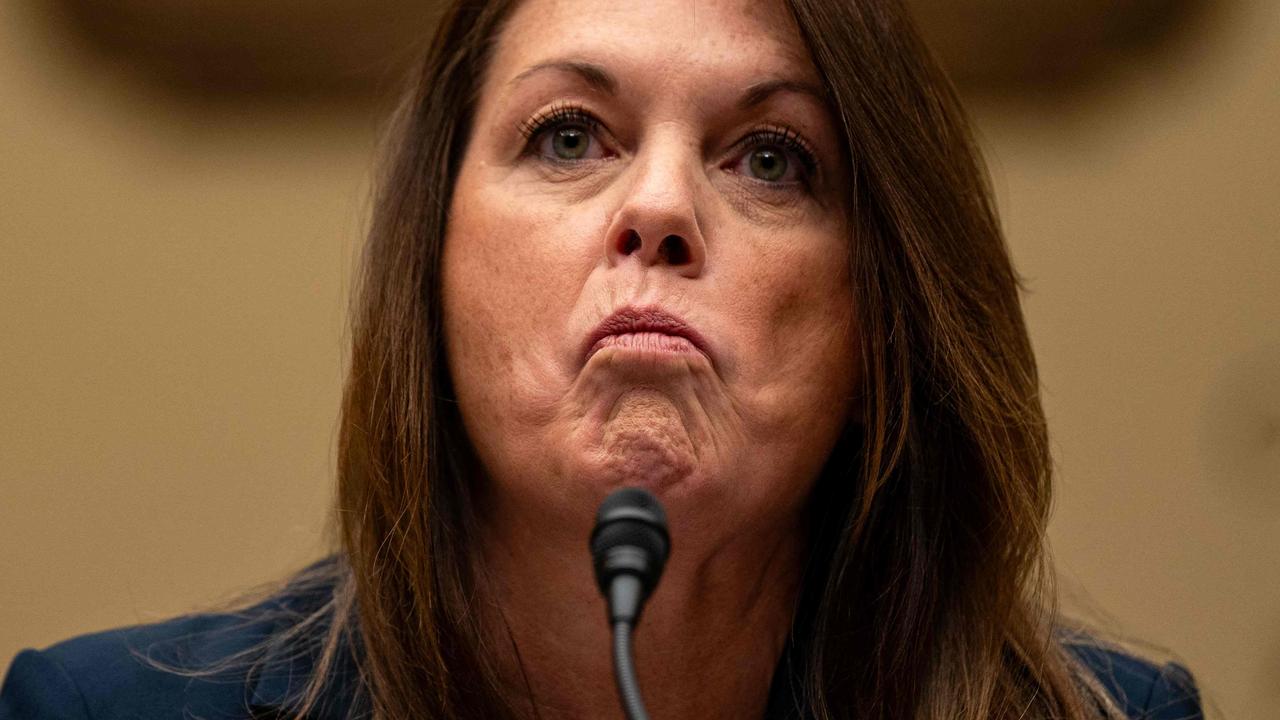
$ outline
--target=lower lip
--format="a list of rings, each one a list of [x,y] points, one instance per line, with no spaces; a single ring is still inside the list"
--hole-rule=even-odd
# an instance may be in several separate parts
[[[635,351],[646,354],[652,353],[661,354],[697,354],[701,351],[689,340],[682,336],[653,332],[640,332],[611,335],[601,338],[590,350],[588,358],[597,352],[606,348]]]

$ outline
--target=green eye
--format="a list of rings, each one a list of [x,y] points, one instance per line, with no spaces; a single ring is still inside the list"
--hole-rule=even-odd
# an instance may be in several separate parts
[[[582,108],[572,105],[557,105],[548,111],[520,124],[517,129],[526,139],[525,153],[548,162],[559,163],[566,167],[588,161],[608,158],[611,154],[602,139],[601,132],[607,132],[596,117]]]
[[[764,147],[751,152],[749,163],[752,174],[759,179],[774,182],[781,180],[787,175],[788,163],[785,154],[774,148]]]
[[[581,159],[586,153],[590,143],[589,135],[583,128],[574,126],[564,126],[552,131],[552,149],[556,157],[566,160],[572,160]]]

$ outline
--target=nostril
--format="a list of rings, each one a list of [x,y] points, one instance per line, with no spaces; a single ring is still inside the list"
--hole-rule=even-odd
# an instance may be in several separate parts
[[[638,234],[635,230],[629,230],[621,241],[621,251],[623,255],[629,255],[637,250],[640,246],[641,240]]]
[[[683,265],[689,261],[689,250],[682,238],[675,235],[668,235],[662,242],[659,247],[659,254],[669,265]]]

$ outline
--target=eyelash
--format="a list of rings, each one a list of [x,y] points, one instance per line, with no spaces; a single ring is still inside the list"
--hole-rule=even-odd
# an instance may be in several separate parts
[[[534,117],[519,124],[518,129],[530,146],[544,131],[557,124],[571,121],[583,125],[593,131],[597,130],[601,123],[590,113],[580,106],[568,104],[559,104],[553,106],[546,111]]]
[[[755,146],[768,146],[779,147],[794,153],[800,161],[804,171],[805,183],[816,175],[817,169],[816,155],[796,130],[784,125],[774,124],[752,131],[736,145],[744,149]]]
[[[794,153],[803,168],[803,179],[799,181],[808,186],[817,172],[816,154],[796,130],[785,125],[773,124],[752,131],[734,146],[743,149],[760,146],[778,147]],[[526,142],[525,153],[533,152],[535,143],[545,131],[559,124],[569,122],[580,124],[595,133],[602,125],[595,116],[581,106],[572,104],[559,104],[519,124],[518,129]]]

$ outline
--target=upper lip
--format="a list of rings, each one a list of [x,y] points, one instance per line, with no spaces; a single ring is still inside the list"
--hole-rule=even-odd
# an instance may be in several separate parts
[[[587,337],[584,342],[582,356],[584,360],[588,359],[597,342],[608,336],[630,333],[653,332],[684,337],[710,359],[711,355],[705,338],[694,328],[678,316],[656,306],[639,307],[627,306],[617,310],[600,322]]]

